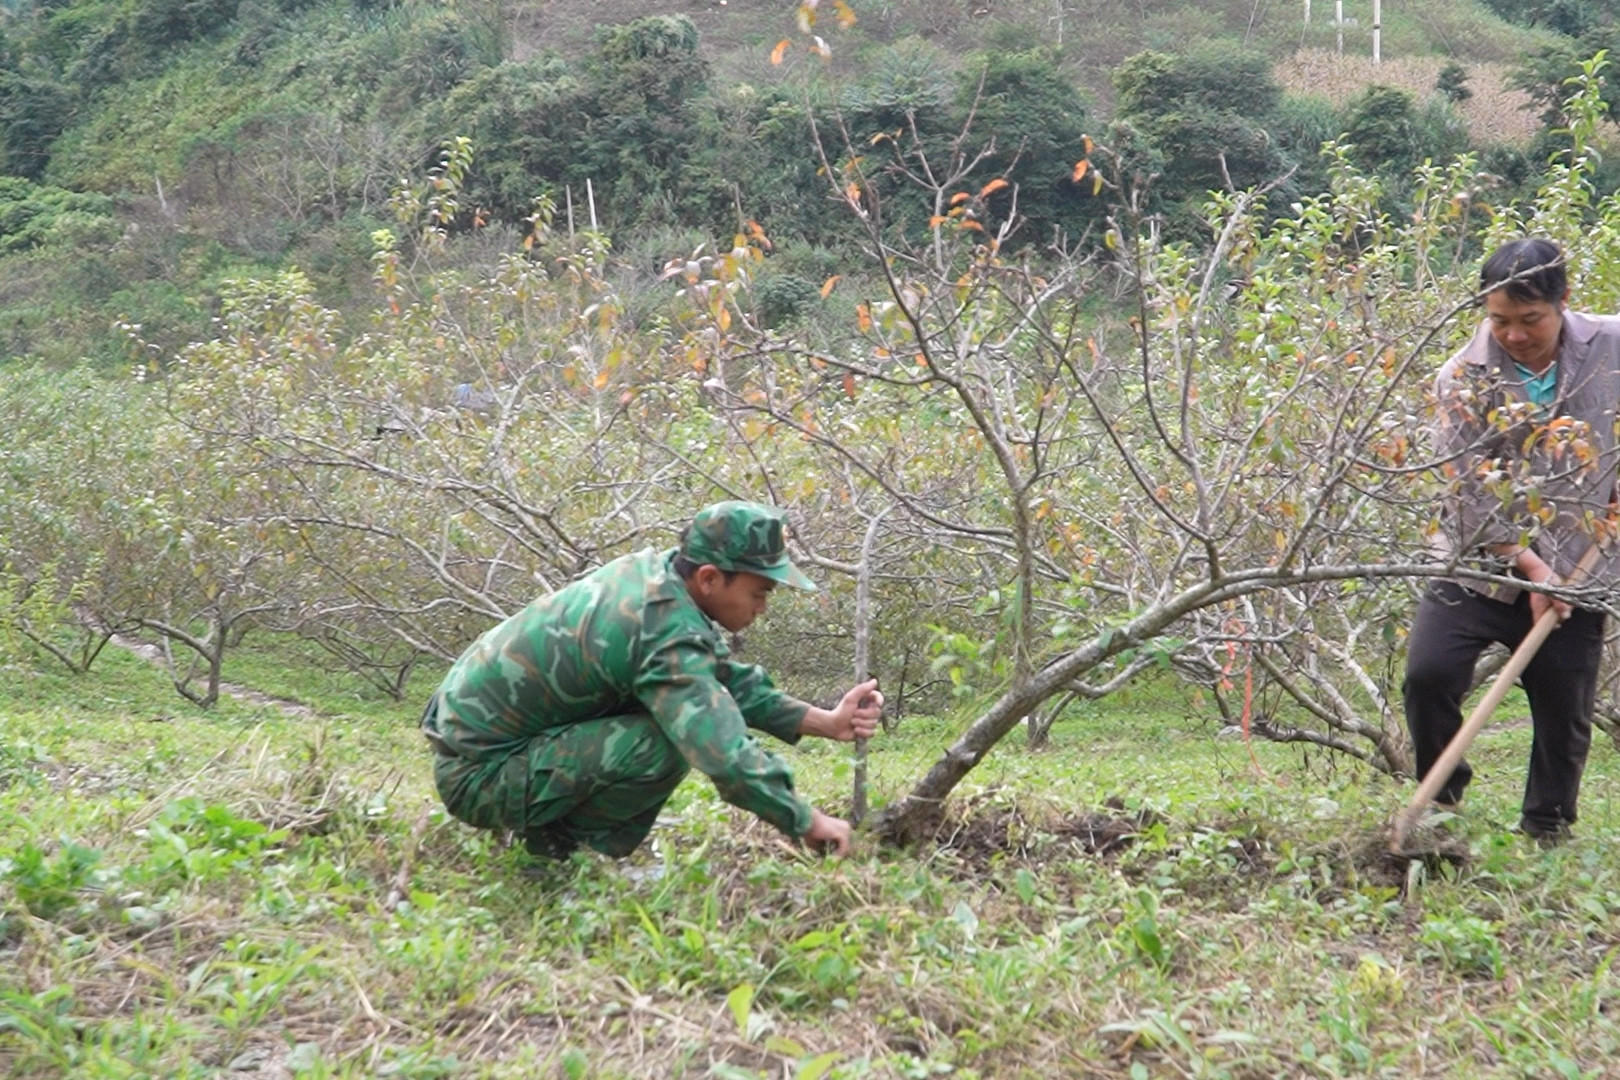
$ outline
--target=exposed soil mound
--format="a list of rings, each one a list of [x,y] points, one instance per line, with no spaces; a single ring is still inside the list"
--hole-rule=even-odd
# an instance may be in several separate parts
[[[1471,861],[1470,847],[1465,840],[1431,829],[1417,828],[1408,836],[1406,844],[1400,852],[1391,851],[1391,833],[1387,828],[1369,837],[1352,852],[1351,863],[1362,878],[1376,884],[1405,890],[1413,863],[1421,863],[1430,874],[1438,873],[1448,867],[1458,870],[1465,869]]]
[[[953,853],[974,867],[985,867],[997,856],[1034,860],[1057,853],[1062,846],[1100,857],[1114,856],[1132,845],[1143,830],[1161,819],[1151,811],[1127,811],[1121,803],[1111,799],[1103,809],[1068,815],[1043,815],[1035,818],[1015,804],[1000,803],[992,795],[951,807],[933,831],[931,843],[941,850]]]

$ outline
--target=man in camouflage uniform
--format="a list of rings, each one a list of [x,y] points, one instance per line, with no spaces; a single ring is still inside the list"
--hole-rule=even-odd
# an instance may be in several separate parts
[[[795,792],[787,764],[755,743],[750,727],[794,744],[804,734],[848,741],[874,733],[883,703],[874,680],[853,687],[831,711],[809,705],[777,691],[761,668],[732,661],[720,631],[739,632],[765,610],[768,596],[778,583],[808,590],[816,588],[787,558],[781,512],[760,504],[730,501],[699,511],[674,549],[627,554],[524,609],[484,634],[457,660],[428,705],[421,724],[435,755],[435,784],[449,812],[469,825],[520,832],[533,854],[562,858],[582,843],[611,856],[628,855],[645,839],[661,807],[691,767],[708,776],[724,800],[750,811],[789,835],[847,854],[850,823],[821,813]]]

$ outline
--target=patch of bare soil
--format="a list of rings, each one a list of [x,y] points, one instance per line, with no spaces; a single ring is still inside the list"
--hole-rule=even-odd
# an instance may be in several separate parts
[[[934,829],[930,842],[940,850],[955,855],[976,872],[987,869],[995,858],[1036,859],[1057,853],[1063,847],[1104,858],[1119,854],[1135,843],[1142,831],[1160,820],[1152,811],[1127,811],[1121,803],[1112,800],[1102,809],[1067,815],[1045,815],[1033,817],[1016,803],[1006,802],[993,793],[952,806]]]
[[[1421,863],[1429,874],[1435,874],[1447,868],[1458,870],[1466,869],[1471,860],[1470,848],[1466,841],[1434,829],[1419,828],[1412,830],[1400,852],[1391,850],[1391,831],[1386,828],[1368,837],[1350,852],[1351,864],[1362,879],[1377,885],[1405,890],[1413,864]]]
[[[1048,859],[1077,853],[1102,859],[1118,857],[1140,841],[1144,832],[1163,822],[1153,811],[1129,811],[1115,799],[1098,809],[1075,813],[1034,816],[1001,794],[990,792],[949,807],[924,845],[955,857],[964,876],[993,876],[998,862],[1041,863]],[[1411,882],[1413,865],[1420,865],[1429,877],[1466,870],[1472,860],[1468,842],[1439,828],[1421,826],[1412,831],[1402,852],[1391,852],[1388,827],[1364,838],[1341,841],[1308,851],[1325,870],[1312,887],[1323,901],[1370,885],[1394,889],[1404,895]],[[1210,898],[1233,889],[1235,881],[1273,873],[1278,862],[1262,825],[1241,821],[1221,823],[1217,831],[1228,838],[1222,854],[1225,871],[1213,872],[1207,882]],[[1174,858],[1186,846],[1172,835],[1162,850],[1165,858]]]

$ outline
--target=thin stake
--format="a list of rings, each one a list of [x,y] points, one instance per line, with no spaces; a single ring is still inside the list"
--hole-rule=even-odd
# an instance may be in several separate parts
[[[870,663],[870,646],[872,555],[884,511],[871,518],[862,546],[860,562],[858,566],[854,626],[855,650],[855,682],[857,686],[869,679]],[[868,810],[867,786],[868,778],[867,739],[857,738],[855,742],[855,759],[851,811],[851,822],[858,825]]]

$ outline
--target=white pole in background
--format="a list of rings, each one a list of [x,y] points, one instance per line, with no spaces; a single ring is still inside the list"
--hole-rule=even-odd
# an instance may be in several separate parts
[[[1381,64],[1381,0],[1373,0],[1372,51],[1372,58],[1375,65]]]

